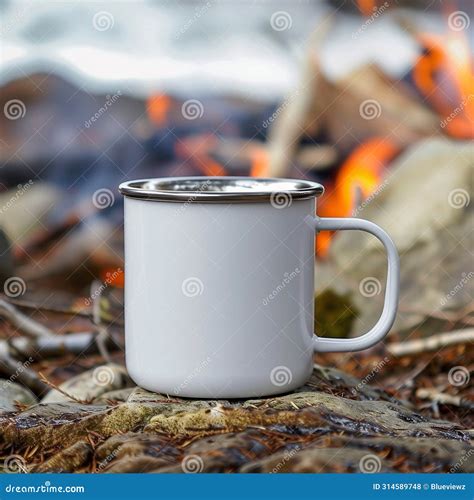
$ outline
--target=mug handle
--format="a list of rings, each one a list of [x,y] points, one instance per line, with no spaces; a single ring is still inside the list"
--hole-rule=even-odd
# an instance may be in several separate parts
[[[314,335],[314,352],[338,352],[357,351],[369,348],[385,337],[394,323],[398,307],[400,272],[398,252],[391,238],[385,231],[375,224],[367,220],[355,218],[336,218],[310,217],[316,233],[323,230],[359,230],[367,232],[378,238],[385,247],[388,259],[387,282],[382,314],[371,330],[359,337],[346,339],[336,338],[325,338]]]

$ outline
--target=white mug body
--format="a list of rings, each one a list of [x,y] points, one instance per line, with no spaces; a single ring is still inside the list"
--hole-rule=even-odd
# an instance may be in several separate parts
[[[246,398],[288,392],[304,384],[312,372],[314,308],[314,227],[307,223],[307,218],[315,214],[315,198],[292,200],[288,198],[281,203],[214,203],[154,201],[125,197],[125,316],[127,369],[135,382],[146,389],[175,396],[201,398]]]

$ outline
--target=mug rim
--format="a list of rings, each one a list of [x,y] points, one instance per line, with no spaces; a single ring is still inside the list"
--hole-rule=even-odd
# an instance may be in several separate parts
[[[239,176],[182,176],[131,180],[120,184],[119,189],[120,193],[126,197],[137,198],[150,201],[214,203],[231,202],[257,202],[274,201],[278,203],[279,198],[285,196],[291,199],[308,199],[320,196],[324,191],[324,187],[320,184],[309,180],[280,178],[262,178]]]

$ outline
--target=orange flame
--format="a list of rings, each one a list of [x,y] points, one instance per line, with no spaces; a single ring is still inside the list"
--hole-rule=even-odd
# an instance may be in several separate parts
[[[370,16],[377,7],[377,1],[375,0],[357,0],[357,4],[359,9],[362,14],[366,16]]]
[[[117,287],[120,288],[124,288],[124,271],[120,268],[107,268],[101,271],[100,276],[101,280],[109,286]]]
[[[269,159],[268,152],[264,149],[259,147],[255,147],[250,153],[251,159],[251,168],[250,175],[253,177],[269,177]]]
[[[212,134],[201,134],[177,140],[176,150],[176,154],[185,161],[193,161],[196,167],[201,171],[204,176],[223,176],[227,175],[227,172],[223,165],[212,158],[211,153],[218,141],[217,137]]]
[[[374,138],[362,144],[353,151],[341,167],[334,182],[326,185],[326,193],[322,198],[318,206],[318,214],[324,217],[339,217],[350,216],[359,203],[373,194],[380,184],[383,177],[385,165],[398,153],[398,148],[386,139]],[[327,255],[332,237],[332,233],[325,231],[319,234],[316,241],[317,255],[323,257]]]
[[[441,126],[449,135],[461,139],[474,138],[474,81],[473,62],[470,52],[469,43],[463,31],[451,31],[446,35],[421,34],[417,38],[426,51],[418,60],[413,71],[413,77],[417,86],[430,102],[435,110],[442,117]],[[454,94],[455,98],[450,97]]]
[[[162,126],[167,122],[168,114],[172,104],[172,99],[168,96],[164,94],[159,95],[155,95],[149,98],[146,105],[147,113],[149,118],[151,122],[157,126]]]

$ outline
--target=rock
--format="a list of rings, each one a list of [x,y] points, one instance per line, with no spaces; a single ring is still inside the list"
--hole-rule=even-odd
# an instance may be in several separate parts
[[[25,448],[34,449],[34,453],[27,456],[31,470],[52,471],[88,470],[98,472],[212,472],[261,471],[278,472],[359,471],[363,459],[368,461],[363,467],[379,467],[383,471],[427,471],[430,463],[433,471],[443,472],[468,470],[471,436],[457,424],[423,417],[384,393],[340,371],[316,365],[311,379],[300,391],[282,396],[249,400],[217,401],[180,399],[133,388],[124,403],[124,394],[117,398],[104,398],[104,403],[84,404],[70,402],[37,404],[25,410],[0,416],[0,447],[8,447],[9,451],[21,455]]]
[[[96,452],[97,471],[118,472],[146,472],[175,463],[181,453],[176,447],[172,445],[166,437],[153,434],[128,432],[128,433],[113,436],[98,448]]]
[[[395,442],[386,438],[378,438],[366,439],[338,437],[329,441],[314,443],[307,447],[296,446],[267,458],[243,466],[239,471],[244,472],[282,473],[287,472],[341,472],[345,471],[358,472],[394,472],[393,464],[401,462],[406,470],[417,467],[424,472],[440,472],[444,471],[459,472],[469,472],[473,469],[472,460],[469,466],[469,453],[472,448],[466,443],[455,441],[441,441],[425,438],[401,438]]]
[[[119,365],[110,363],[106,365],[96,367],[68,380],[59,386],[60,389],[77,400],[84,402],[88,402],[97,399],[102,395],[115,390],[120,390],[124,388],[134,386],[124,367]],[[42,399],[41,403],[54,403],[71,401],[73,400],[54,388]]]
[[[472,259],[469,252],[452,251],[466,240],[473,223],[472,183],[474,168],[474,147],[472,143],[438,139],[429,139],[416,144],[403,153],[391,166],[387,177],[369,201],[358,210],[358,216],[376,222],[392,236],[401,256],[401,301],[395,329],[400,330],[411,328],[425,319],[424,311],[436,312],[448,309],[458,309],[469,303],[474,292],[474,273],[472,269]],[[330,257],[339,277],[343,276],[352,291],[351,299],[360,313],[353,330],[353,335],[360,335],[373,325],[381,312],[386,271],[386,257],[381,245],[376,239],[356,231],[341,231],[335,238],[330,250]],[[441,262],[443,271],[436,271]],[[325,286],[331,288],[330,279]]]
[[[94,404],[106,404],[112,402],[126,402],[130,396],[136,389],[136,387],[128,387],[128,388],[109,391],[102,394],[95,398],[92,402]]]
[[[30,406],[36,404],[37,400],[34,394],[28,389],[15,383],[10,380],[0,379],[0,413],[7,412],[13,412],[19,410],[15,402],[17,402],[23,405]]]
[[[378,456],[366,452],[368,451],[346,448],[342,452],[341,448],[320,448],[312,447],[305,449],[301,449],[296,447],[291,450],[276,454],[271,457],[249,464],[241,468],[239,472],[252,473],[293,473],[348,472],[364,472],[364,464],[369,464],[369,467],[375,467],[374,472],[395,472],[390,467],[382,463]]]
[[[82,441],[78,441],[68,448],[65,449],[54,455],[43,463],[33,469],[32,472],[49,473],[54,473],[77,472],[82,467],[87,465],[93,454],[92,446],[88,442]]]
[[[20,244],[25,242],[38,227],[45,223],[48,213],[53,209],[55,205],[61,198],[61,192],[52,185],[42,182],[35,182],[32,180],[16,188],[0,194],[0,226],[4,229],[10,240]]]

